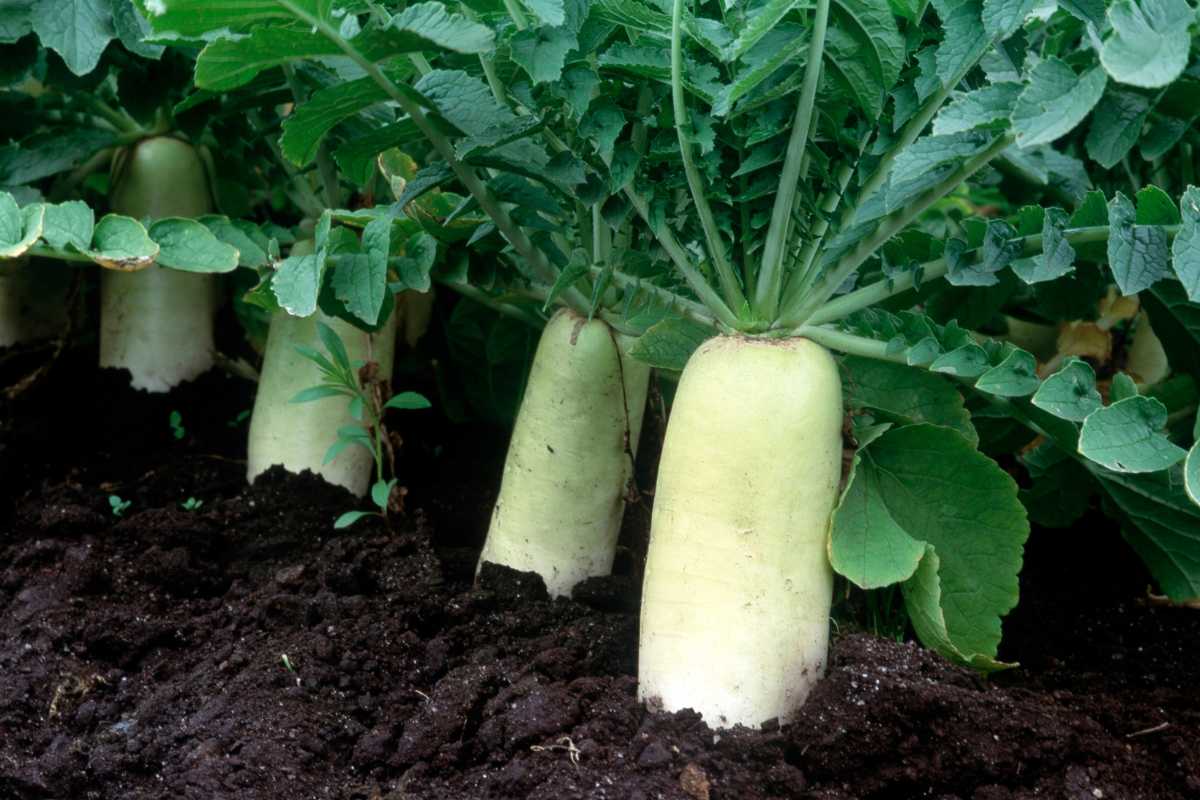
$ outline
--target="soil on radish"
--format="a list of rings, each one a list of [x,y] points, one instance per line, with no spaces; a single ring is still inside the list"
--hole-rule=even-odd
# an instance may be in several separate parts
[[[351,496],[312,477],[271,472],[252,487],[243,485],[245,422],[253,389],[240,380],[215,373],[165,398],[129,392],[118,375],[77,366],[0,409],[0,735],[0,798],[433,800],[609,798],[613,800],[952,798],[975,800],[1046,798],[1179,800],[1200,797],[1200,696],[1195,687],[1200,651],[1200,613],[1145,604],[1146,579],[1113,525],[1097,517],[1071,531],[1034,531],[1028,550],[1020,606],[1006,622],[1004,656],[1023,665],[986,682],[916,646],[843,629],[833,644],[829,674],[792,725],[713,733],[694,713],[650,713],[636,699],[637,596],[650,497],[631,510],[615,576],[581,585],[574,601],[548,602],[539,579],[495,567],[473,586],[473,568],[502,462],[504,433],[440,424],[434,411],[404,417],[401,461],[408,512],[391,530],[375,520],[334,532],[331,520],[354,504]],[[642,486],[652,486],[652,462],[641,466]],[[109,496],[131,503],[118,518]]]

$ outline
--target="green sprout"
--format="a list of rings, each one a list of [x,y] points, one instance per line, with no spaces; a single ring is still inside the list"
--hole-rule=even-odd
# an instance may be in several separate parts
[[[181,440],[186,436],[186,431],[182,423],[182,416],[180,412],[176,410],[170,413],[169,418],[169,422],[173,435],[176,440]]]
[[[110,495],[108,499],[113,515],[120,518],[132,505],[132,501],[124,500],[116,495]]]
[[[360,446],[371,452],[374,462],[376,479],[370,490],[371,499],[379,511],[349,511],[339,516],[333,525],[337,529],[345,528],[366,516],[378,516],[386,519],[390,498],[397,481],[395,477],[389,479],[385,467],[385,452],[391,460],[391,452],[383,417],[387,409],[423,409],[431,407],[429,401],[419,393],[403,392],[384,401],[384,384],[376,378],[366,362],[351,363],[345,346],[338,334],[326,324],[318,322],[318,333],[329,356],[310,347],[296,346],[297,352],[316,365],[323,375],[321,383],[303,390],[291,399],[291,403],[304,403],[335,396],[348,397],[350,415],[360,423],[340,427],[337,438],[325,454],[324,463],[328,463],[349,446]]]
[[[203,501],[189,496],[181,505],[184,510],[191,511],[196,511],[203,505]]]

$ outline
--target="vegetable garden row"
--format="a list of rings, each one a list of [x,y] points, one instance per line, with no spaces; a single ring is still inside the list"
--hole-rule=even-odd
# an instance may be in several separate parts
[[[637,697],[653,713],[693,710],[714,733],[797,721],[828,668],[833,603],[846,595],[950,662],[984,676],[1018,666],[1002,657],[1002,620],[1016,607],[1026,540],[1106,519],[1142,562],[1156,609],[1200,605],[1200,188],[1195,176],[1200,110],[1200,14],[1185,0],[728,0],[465,0],[461,3],[342,0],[35,0],[0,8],[0,129],[0,347],[31,368],[4,390],[10,404],[47,382],[73,341],[97,337],[98,367],[127,370],[130,388],[170,397],[218,370],[257,383],[245,443],[245,480],[309,471],[359,497],[359,505],[310,523],[329,535],[373,525],[406,528],[405,443],[395,433],[417,411],[451,402],[445,386],[405,385],[413,370],[397,368],[444,314],[476,314],[538,337],[520,399],[476,573],[502,567],[539,576],[549,598],[570,598],[614,572],[627,506],[652,509],[644,564],[638,567]],[[467,379],[467,405],[480,405],[500,370],[480,364]],[[653,486],[635,477],[640,440],[661,450]],[[707,798],[710,784],[683,770],[681,792]],[[557,746],[577,769],[581,753],[569,737]]]

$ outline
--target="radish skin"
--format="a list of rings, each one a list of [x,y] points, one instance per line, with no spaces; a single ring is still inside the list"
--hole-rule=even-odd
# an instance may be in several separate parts
[[[508,450],[500,491],[479,563],[486,561],[540,574],[551,597],[568,596],[575,585],[586,578],[610,574],[625,504],[625,490],[632,474],[631,453],[636,453],[650,374],[649,368],[626,355],[621,338],[606,324],[563,309],[550,320],[541,336]]]
[[[329,464],[323,463],[328,448],[336,441],[338,428],[361,423],[351,417],[348,398],[339,396],[295,404],[289,401],[303,390],[321,383],[322,375],[318,367],[295,349],[297,345],[322,350],[317,327],[318,321],[328,325],[342,340],[352,363],[371,360],[379,365],[379,377],[387,383],[392,375],[397,314],[393,313],[377,333],[369,334],[338,318],[328,316],[319,311],[308,317],[297,317],[280,310],[272,317],[249,432],[247,460],[248,483],[277,463],[293,474],[308,470],[362,498],[371,481],[374,464],[372,455],[362,447],[354,446],[344,449]],[[312,242],[304,241],[292,248],[294,256],[311,251]]]
[[[840,380],[834,360],[821,346],[804,339],[768,340],[725,336],[710,339],[693,354],[681,377],[662,450],[643,588],[639,651],[639,698],[666,711],[694,708],[710,727],[757,726],[773,718],[786,723],[801,705],[826,666],[832,574],[825,546],[841,473],[843,412]]]
[[[162,393],[209,370],[214,362],[213,318],[218,304],[215,276],[189,273],[154,266],[137,272],[103,271],[101,284],[100,366],[129,369],[132,387]],[[170,137],[155,137],[141,141],[114,161],[114,188],[111,200],[112,211],[139,219],[200,216],[211,210],[208,180],[200,157],[191,145]]]

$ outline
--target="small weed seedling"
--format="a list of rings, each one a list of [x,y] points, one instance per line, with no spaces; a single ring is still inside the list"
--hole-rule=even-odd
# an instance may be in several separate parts
[[[186,430],[182,423],[182,416],[180,412],[176,410],[171,412],[169,418],[169,422],[173,435],[176,440],[182,440],[186,434]]]
[[[288,655],[285,653],[281,655],[281,661],[286,671],[294,677],[297,686],[301,686],[301,679]]]
[[[123,499],[116,495],[110,495],[108,498],[113,515],[120,518],[131,506],[132,502]]]
[[[189,511],[196,511],[203,505],[203,501],[189,496],[181,505],[184,510]]]
[[[337,396],[348,397],[350,415],[359,423],[341,427],[337,432],[337,438],[325,454],[324,463],[328,463],[349,446],[360,446],[371,452],[375,466],[375,479],[369,494],[378,511],[351,511],[340,515],[333,525],[336,529],[344,528],[367,516],[379,516],[386,519],[390,496],[398,480],[386,477],[388,470],[394,475],[394,464],[385,472],[385,448],[390,462],[393,456],[382,418],[387,409],[426,409],[431,405],[424,396],[414,392],[403,392],[384,401],[385,384],[378,379],[376,365],[372,362],[351,362],[344,344],[336,332],[325,323],[318,323],[318,332],[328,356],[310,347],[297,346],[297,351],[320,368],[323,377],[321,383],[303,390],[290,400],[294,403],[310,402]]]

